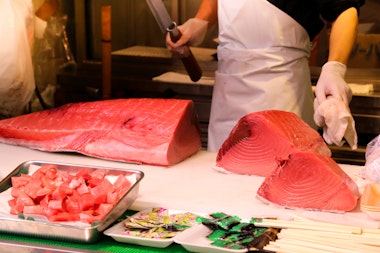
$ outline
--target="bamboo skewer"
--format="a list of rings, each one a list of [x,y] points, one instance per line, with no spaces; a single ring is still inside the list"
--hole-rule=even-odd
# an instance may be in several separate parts
[[[318,237],[326,239],[333,239],[351,242],[361,243],[361,244],[377,246],[380,247],[380,236],[375,234],[345,234],[332,232],[318,231],[319,232],[313,231],[294,229],[283,229],[279,235],[277,236],[282,237],[282,236],[289,237],[299,237],[297,236],[306,237]]]
[[[324,250],[301,247],[296,245],[286,245],[286,247],[281,247],[275,244],[270,243],[269,245],[265,246],[265,250],[273,251],[277,253],[329,253],[328,251]]]
[[[261,219],[260,221],[253,223],[257,226],[267,227],[286,228],[292,228],[312,230],[323,231],[331,231],[344,233],[351,234],[362,234],[362,228],[360,227],[340,225],[321,222],[311,221],[298,221],[296,220],[292,221],[288,221],[269,219]]]
[[[379,243],[374,242],[373,244],[369,244],[365,243],[367,239],[362,237],[362,241],[357,241],[359,240],[354,241],[347,239],[342,238],[326,237],[322,237],[316,233],[312,236],[303,233],[299,234],[300,233],[290,235],[286,233],[278,233],[279,240],[283,239],[288,240],[297,240],[329,246],[335,247],[343,249],[351,250],[351,252],[359,252],[363,250],[367,252],[375,251],[380,252]]]
[[[315,221],[299,216],[295,215],[291,215],[291,216],[294,220],[299,221],[314,222],[314,224],[318,224],[316,223],[322,224],[326,224],[326,226],[333,226],[336,224],[327,223],[325,222]],[[380,234],[380,230],[379,228],[373,229],[375,228],[361,228],[361,234],[365,233],[368,234]],[[346,225],[338,225],[341,226],[345,226],[346,228]]]
[[[331,246],[318,243],[314,242],[308,242],[297,240],[289,240],[281,239],[272,244],[277,245],[277,249],[278,248],[276,252],[283,252],[282,249],[294,249],[293,253],[300,252],[310,252],[311,249],[315,250],[319,250],[322,252],[344,253],[354,253],[352,252],[358,253],[362,252],[363,253],[378,253],[378,248],[377,251],[368,251],[358,250],[357,248],[353,249],[350,249],[340,248],[337,246]],[[269,250],[270,247],[265,247],[266,250]],[[297,247],[297,251],[295,251],[294,247]]]
[[[380,229],[364,228],[362,228],[362,233],[367,234],[371,234],[380,235]]]
[[[311,248],[315,251],[329,252],[340,253],[379,253],[379,247],[362,247],[359,244],[355,245],[348,245],[343,247],[339,244],[326,244],[319,241],[306,241],[291,239],[279,239],[278,241],[272,242],[268,245],[263,248],[266,250],[271,250],[277,252],[287,252],[289,251],[293,253],[302,252],[310,252]],[[297,247],[297,250],[295,251],[294,247]]]

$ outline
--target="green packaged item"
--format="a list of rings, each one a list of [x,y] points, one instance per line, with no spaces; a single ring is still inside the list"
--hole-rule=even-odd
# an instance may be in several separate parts
[[[224,238],[224,237],[227,233],[227,231],[219,229],[218,229],[216,230],[215,230],[208,235],[208,239],[210,239],[212,241],[216,241],[216,240]]]

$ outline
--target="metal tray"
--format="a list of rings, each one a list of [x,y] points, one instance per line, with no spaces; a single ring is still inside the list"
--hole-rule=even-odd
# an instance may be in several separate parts
[[[21,219],[11,215],[8,217],[0,217],[0,232],[4,233],[59,240],[84,243],[92,243],[97,241],[104,230],[118,219],[129,207],[133,203],[137,197],[139,189],[139,182],[144,178],[144,173],[138,170],[122,169],[80,165],[74,164],[61,163],[42,161],[28,161],[21,164],[0,182],[0,193],[12,187],[11,182],[11,177],[25,174],[32,173],[31,166],[40,166],[48,164],[53,164],[57,166],[58,170],[65,171],[71,174],[75,174],[79,170],[86,168],[91,171],[100,170],[106,171],[106,176],[117,176],[121,174],[128,178],[135,177],[135,182],[131,182],[132,184],[130,188],[110,211],[103,220],[87,226],[78,226],[73,222],[69,224],[62,222],[50,222],[44,219],[31,220]]]

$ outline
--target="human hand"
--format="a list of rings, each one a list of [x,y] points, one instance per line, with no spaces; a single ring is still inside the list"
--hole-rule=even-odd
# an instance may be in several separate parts
[[[329,98],[320,104],[318,102],[316,98],[314,101],[314,121],[318,126],[323,128],[323,137],[327,144],[334,144],[338,146],[342,146],[344,142],[343,139],[344,138],[354,151],[357,147],[357,135],[355,127],[355,123],[348,106],[345,102],[339,99],[330,96]]]
[[[349,103],[352,98],[352,91],[344,79],[346,71],[346,66],[340,62],[332,61],[325,64],[322,68],[321,74],[316,86],[315,94],[316,96],[314,103],[314,121],[318,126],[323,128],[323,137],[328,144],[334,144],[340,146],[343,144],[343,137],[353,149],[357,149],[357,136],[355,128],[355,123],[349,108]]]
[[[181,57],[186,57],[189,52],[186,46],[197,46],[201,44],[205,36],[207,31],[208,21],[203,20],[196,18],[191,18],[182,25],[178,26],[179,31],[183,34],[178,41],[174,42],[172,40],[169,33],[167,34],[166,39],[166,45],[169,51],[173,52],[172,53]]]
[[[330,61],[323,65],[319,79],[316,86],[315,95],[318,102],[320,104],[324,102],[330,96],[337,99],[342,100],[348,105],[352,98],[352,92],[350,88],[347,84],[344,79],[346,71],[346,65],[336,61]]]

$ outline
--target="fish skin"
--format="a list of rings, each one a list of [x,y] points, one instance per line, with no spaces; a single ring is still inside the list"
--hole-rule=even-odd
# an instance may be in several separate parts
[[[282,166],[278,166],[264,181],[257,191],[257,197],[264,202],[270,203],[287,208],[294,209],[300,208],[311,210],[339,212],[344,212],[353,210],[357,205],[360,195],[358,187],[355,183],[340,167],[332,158],[321,154],[308,152],[294,152]]]
[[[296,151],[306,151],[320,153],[331,157],[331,151],[318,132],[309,126],[294,113],[276,110],[269,110],[267,111],[255,112],[246,115],[239,120],[218,152],[216,160],[216,165],[231,173],[263,176],[267,176],[283,162],[287,160],[292,153]]]
[[[119,99],[67,104],[57,108],[36,112],[7,119],[0,120],[0,142],[15,145],[51,152],[75,152],[94,157],[110,160],[166,166],[175,164],[185,159],[201,149],[201,132],[197,115],[192,100],[136,98],[138,99]]]

